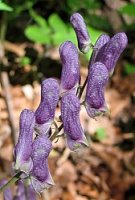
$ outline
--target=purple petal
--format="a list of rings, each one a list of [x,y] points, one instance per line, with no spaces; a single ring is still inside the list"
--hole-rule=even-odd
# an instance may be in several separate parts
[[[88,113],[89,116],[93,118],[101,114],[102,114],[107,111],[107,107],[105,101],[104,94],[104,90],[105,86],[107,83],[109,78],[108,71],[105,65],[99,62],[95,62],[89,70],[88,75],[88,80],[86,92],[86,96],[85,101],[86,109]]]
[[[18,185],[17,192],[15,193],[17,193],[15,197],[14,196],[14,200],[28,200],[26,199],[31,200],[36,200],[36,194],[31,185],[27,185],[25,188],[24,185],[20,180],[18,183]]]
[[[99,51],[97,55],[95,60],[96,62],[98,61],[103,63],[107,68],[109,72],[110,76],[111,76],[114,70],[116,63],[122,52],[123,52],[127,45],[128,41],[126,34],[123,32],[119,33],[118,33],[113,36]]]
[[[18,185],[15,197],[14,196],[14,200],[26,200],[25,190],[24,185],[21,180],[20,182],[19,180]]]
[[[75,13],[71,16],[70,21],[71,23],[76,33],[76,34],[78,41],[78,47],[83,53],[87,53],[88,52],[90,48],[90,44],[91,42],[89,34],[87,30],[86,25],[82,16],[78,13]]]
[[[36,129],[38,133],[47,133],[50,128],[51,125],[54,119],[55,112],[57,104],[58,104],[59,96],[59,86],[58,81],[52,78],[47,78],[49,79],[44,80],[41,85],[41,101],[39,105],[39,106],[35,112],[36,125],[35,128]]]
[[[37,137],[33,144],[33,151],[32,156],[33,164],[33,168],[31,172],[31,181],[32,185],[36,192],[42,192],[42,190],[43,190],[50,187],[52,185],[54,185],[54,183],[52,179],[51,175],[49,171],[48,162],[47,160],[50,152],[52,150],[52,146],[51,142],[48,137],[44,135],[41,135]]]
[[[89,62],[89,68],[94,64],[96,57],[99,51],[110,39],[110,37],[108,35],[104,34],[102,34],[97,40],[95,46],[94,44],[94,48],[92,54],[92,55]]]
[[[13,196],[10,188],[6,188],[8,189],[5,189],[3,193],[4,199],[5,200],[13,200]],[[7,183],[7,180],[3,179],[5,180],[1,180],[0,183],[0,188]]]
[[[36,200],[36,193],[32,186],[30,185],[28,185],[27,188],[27,199],[30,200]]]
[[[79,57],[77,49],[73,43],[69,41],[66,41],[60,46],[59,51],[62,64],[62,68],[61,83],[61,93],[74,88],[78,85],[80,77],[79,61]]]
[[[71,93],[66,94],[62,97],[61,104],[61,115],[63,123],[64,129],[64,133],[66,134],[67,138],[67,143],[68,147],[72,150],[76,150],[77,149],[82,145],[87,145],[87,141],[82,128],[81,125],[79,117],[80,107],[80,103],[78,98],[74,93],[70,92]]]
[[[109,43],[110,37],[108,35],[104,34],[100,35],[102,36],[98,36],[100,37],[98,38],[94,47],[96,50],[97,48],[97,51],[101,49],[108,41]]]
[[[30,110],[26,109],[25,109],[21,112],[20,117],[20,130],[19,134],[18,143],[16,144],[15,151],[15,165],[14,167],[16,170],[20,170],[26,173],[28,173],[32,167],[32,162],[30,157],[31,155],[32,150],[33,134],[35,123],[35,119],[34,112]]]

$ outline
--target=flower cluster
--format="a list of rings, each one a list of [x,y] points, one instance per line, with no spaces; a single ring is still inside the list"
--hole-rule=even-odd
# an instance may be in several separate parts
[[[60,104],[61,116],[62,124],[67,143],[68,148],[74,151],[78,150],[80,146],[87,146],[88,144],[87,140],[80,122],[80,117],[79,117],[81,105],[80,104],[80,90],[78,90],[80,81],[80,74],[79,55],[77,47],[70,41],[66,41],[60,46],[59,50],[62,66],[61,80],[60,85],[57,80],[50,78],[43,81],[41,85],[41,101],[35,112],[25,109],[22,112],[20,116],[20,131],[18,141],[15,148],[14,155],[15,158],[14,169],[22,172],[21,179],[29,179],[29,182],[36,192],[40,192],[54,184],[48,166],[48,157],[52,149],[52,136],[59,136],[58,132],[59,128],[53,134],[51,131],[51,126],[54,121],[56,106]],[[104,92],[105,87],[114,70],[117,61],[127,44],[127,37],[125,33],[118,33],[111,38],[108,35],[104,34],[99,37],[95,45],[91,45],[91,40],[84,21],[82,17],[79,13],[76,13],[71,16],[70,21],[75,31],[78,42],[78,47],[82,53],[87,53],[92,46],[93,52],[89,62],[86,93],[84,101],[83,101],[89,116],[94,118],[105,113],[108,109],[105,101]]]

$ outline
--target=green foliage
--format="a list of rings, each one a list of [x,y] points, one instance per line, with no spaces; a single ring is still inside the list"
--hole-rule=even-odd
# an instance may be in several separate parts
[[[122,14],[126,14],[130,16],[135,16],[135,3],[130,3],[125,6],[119,9],[119,12]]]
[[[14,9],[7,4],[1,1],[0,2],[0,9],[1,11],[5,11],[12,12],[13,10]]]
[[[135,65],[128,63],[127,62],[124,66],[124,70],[127,75],[134,74],[135,72]]]
[[[24,32],[26,37],[30,40],[33,40],[31,41],[43,44],[50,44],[50,40],[51,38],[49,36],[50,32],[50,28],[49,28],[45,19],[38,15],[33,11],[31,10],[30,12],[31,16],[36,23],[34,25],[30,25],[26,28]]]
[[[89,7],[90,10],[94,10],[100,7],[100,1],[94,0],[87,0],[79,1],[79,2],[78,4],[78,0],[67,0],[67,3],[72,13],[73,12],[80,10],[80,7],[82,9],[86,9],[86,11]]]
[[[95,28],[98,29],[108,31],[112,29],[112,28],[107,18],[103,17],[104,16],[99,16],[95,14],[91,14],[90,13],[89,18],[85,19],[87,20],[87,24],[89,24]]]
[[[104,140],[106,137],[106,133],[104,128],[98,128],[97,127],[96,132],[94,136],[94,139],[100,141]]]
[[[77,41],[75,33],[71,25],[64,23],[64,21],[60,18],[58,14],[54,13],[53,14],[49,16],[48,21],[47,21],[43,18],[35,13],[34,11],[30,11],[31,16],[35,22],[35,23],[36,24],[27,26],[24,32],[26,37],[32,41],[35,42],[43,44],[58,45],[67,40],[71,40],[73,43],[77,44]],[[102,32],[95,29],[89,26],[88,25],[88,30],[90,33],[92,40],[93,43],[95,43],[97,39]],[[86,56],[89,60],[90,54],[87,54]]]

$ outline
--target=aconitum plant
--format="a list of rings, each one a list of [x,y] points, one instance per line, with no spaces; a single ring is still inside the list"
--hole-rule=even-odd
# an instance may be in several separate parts
[[[65,135],[67,148],[74,152],[81,150],[81,148],[89,145],[80,121],[80,112],[81,106],[85,106],[88,115],[92,118],[96,118],[108,112],[107,105],[104,94],[105,88],[114,71],[115,66],[121,54],[126,47],[128,40],[126,34],[123,32],[115,34],[111,39],[107,34],[103,34],[99,37],[94,46],[92,43],[86,25],[82,16],[78,13],[75,13],[71,16],[70,21],[76,33],[78,44],[78,48],[71,41],[66,41],[61,44],[59,51],[62,67],[61,80],[60,84],[56,79],[50,78],[43,80],[41,84],[41,101],[37,109],[34,112],[28,109],[24,109],[21,113],[20,118],[20,128],[18,141],[14,150],[14,169],[16,173],[13,179],[22,181],[20,182],[18,192],[22,189],[24,190],[22,183],[27,183],[28,187],[32,188],[35,192],[40,193],[44,190],[54,185],[53,179],[49,170],[48,159],[49,155],[53,148],[53,140],[54,140]],[[88,66],[88,75],[83,85],[80,85],[80,81],[81,77],[80,74],[79,53],[78,49],[82,52],[87,53],[91,47],[93,50]],[[60,127],[56,126],[55,111],[57,106],[60,106],[61,116],[60,115],[61,123]],[[82,98],[82,94],[86,85],[86,93]],[[33,194],[29,194],[29,199],[34,199]],[[8,184],[6,184],[6,187],[3,186],[0,191],[4,191]],[[53,123],[55,126],[55,131],[53,131],[52,127]],[[18,199],[19,194],[16,195],[15,199]],[[59,132],[63,129],[63,133]],[[10,186],[11,181],[9,181]]]

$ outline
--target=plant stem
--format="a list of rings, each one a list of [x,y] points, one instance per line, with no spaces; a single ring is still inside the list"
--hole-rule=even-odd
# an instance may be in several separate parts
[[[4,192],[4,190],[5,190],[12,185],[18,180],[20,179],[20,174],[21,176],[22,172],[19,172],[13,176],[7,183],[0,188],[0,193]]]

